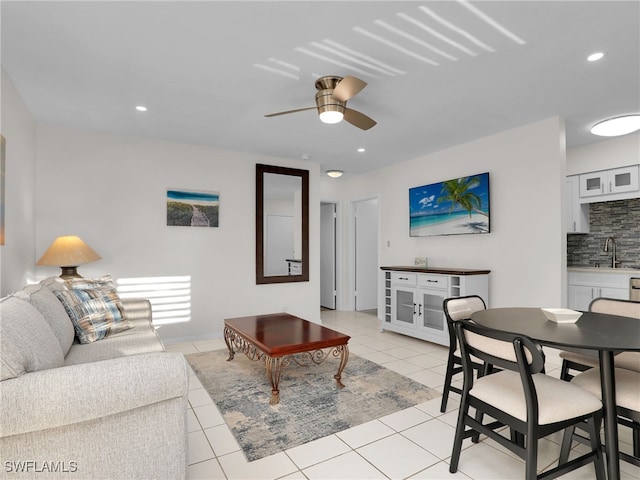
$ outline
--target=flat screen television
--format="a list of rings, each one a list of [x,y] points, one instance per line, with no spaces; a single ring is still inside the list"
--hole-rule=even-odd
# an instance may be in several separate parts
[[[441,182],[415,187],[409,189],[410,226],[410,237],[418,237],[440,235],[475,234],[490,233],[490,212],[489,173],[487,172]]]

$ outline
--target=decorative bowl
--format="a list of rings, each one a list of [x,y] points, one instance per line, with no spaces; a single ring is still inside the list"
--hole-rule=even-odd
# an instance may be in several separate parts
[[[570,309],[560,308],[541,308],[543,313],[548,320],[558,323],[575,323],[579,319],[583,312],[575,311]]]

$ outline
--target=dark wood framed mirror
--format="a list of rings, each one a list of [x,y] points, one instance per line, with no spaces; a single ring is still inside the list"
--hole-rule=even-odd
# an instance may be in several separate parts
[[[261,164],[256,164],[256,284],[299,282],[309,281],[309,171],[305,170]]]

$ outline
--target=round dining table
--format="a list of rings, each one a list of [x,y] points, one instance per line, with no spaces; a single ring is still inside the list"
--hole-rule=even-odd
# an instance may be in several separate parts
[[[602,313],[584,312],[575,323],[557,323],[547,319],[541,308],[492,308],[472,313],[471,318],[475,323],[491,329],[524,335],[544,345],[562,348],[573,348],[593,350],[598,352],[605,426],[605,446],[607,465],[607,476],[609,480],[619,480],[620,476],[614,369],[614,354],[621,351],[640,351],[640,320],[633,318]]]

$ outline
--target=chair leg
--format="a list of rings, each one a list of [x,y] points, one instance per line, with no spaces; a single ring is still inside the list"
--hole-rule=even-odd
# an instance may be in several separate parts
[[[475,419],[478,423],[482,424],[483,419],[484,417],[484,413],[480,411],[476,411],[475,418]],[[479,443],[479,441],[480,433],[476,433],[471,437],[472,441],[472,443]]]
[[[515,444],[520,446],[523,447],[525,446],[525,436],[521,433],[514,429],[510,429],[510,435],[511,441]]]
[[[572,426],[565,429],[564,431],[559,460],[558,466],[567,462],[571,448],[573,437],[575,430],[575,426]]]
[[[459,409],[453,446],[449,469],[450,473],[455,473],[457,472],[465,428],[465,418],[468,414],[469,407],[463,394],[462,402]]]
[[[537,463],[538,443],[538,439],[533,431],[533,427],[529,426],[526,437],[523,441],[526,445],[525,454],[525,480],[537,480]]]
[[[446,408],[450,391],[450,386],[452,381],[454,364],[453,359],[450,357],[448,362],[443,391],[442,395],[442,399],[441,403],[440,412],[443,413],[446,411]]]
[[[636,422],[633,422],[632,433],[633,455],[636,457],[640,458],[640,423]]]
[[[597,480],[605,480],[605,474],[603,456],[600,439],[600,431],[602,420],[601,415],[596,415],[586,421],[587,430],[589,434],[592,451],[596,452],[596,457],[594,461],[594,466]]]
[[[564,381],[570,381],[572,377],[569,373],[569,366],[567,360],[563,360],[562,363],[560,375],[560,379]]]

